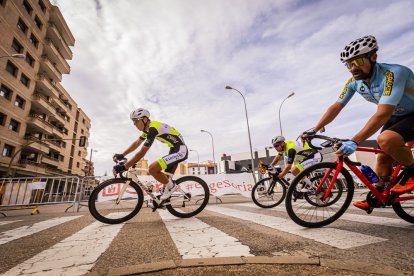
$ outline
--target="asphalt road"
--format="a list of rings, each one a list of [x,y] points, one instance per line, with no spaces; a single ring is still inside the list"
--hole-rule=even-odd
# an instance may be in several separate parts
[[[193,219],[178,219],[170,215],[167,211],[153,212],[148,208],[143,208],[137,216],[125,224],[108,226],[95,221],[84,206],[79,212],[64,213],[65,206],[45,206],[40,208],[40,214],[30,216],[30,210],[8,211],[5,218],[0,217],[0,273],[7,275],[65,275],[118,275],[146,273],[153,275],[204,275],[208,274],[231,275],[267,275],[276,273],[282,275],[414,275],[414,225],[403,221],[389,209],[376,210],[370,215],[351,207],[341,219],[326,227],[318,229],[307,229],[299,227],[288,218],[283,204],[273,209],[258,208],[248,199],[237,196],[225,196],[221,205],[212,199],[206,210]]]

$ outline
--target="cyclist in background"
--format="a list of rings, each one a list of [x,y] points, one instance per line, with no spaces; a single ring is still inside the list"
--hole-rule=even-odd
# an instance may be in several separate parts
[[[395,64],[377,63],[377,57],[378,45],[375,37],[368,35],[353,41],[341,52],[341,60],[347,67],[353,77],[349,79],[337,101],[331,105],[313,129],[304,135],[310,135],[314,134],[323,127],[332,122],[356,92],[368,101],[378,105],[377,111],[367,122],[363,128],[349,141],[343,143],[336,155],[349,155],[355,152],[358,144],[366,140],[382,127],[381,132],[377,139],[379,146],[386,153],[377,155],[376,173],[381,179],[376,186],[378,190],[383,190],[386,181],[392,173],[392,165],[394,160],[405,166],[405,175],[401,181],[390,190],[395,193],[404,193],[414,189],[414,180],[407,182],[408,178],[414,176],[414,161],[412,151],[404,144],[414,139],[414,75],[411,69],[404,66]],[[354,202],[354,206],[365,210],[371,206],[365,201]]]
[[[287,163],[282,171],[279,175],[279,177],[283,177],[290,171],[295,176],[308,167],[314,164],[322,161],[322,155],[316,150],[311,148],[304,140],[300,139],[296,141],[286,140],[284,136],[277,136],[272,139],[272,144],[274,148],[279,152],[275,157],[271,163],[271,166],[277,165],[276,164],[283,156],[285,152],[287,155]],[[295,166],[292,165],[295,164]]]
[[[149,111],[143,108],[139,108],[131,112],[130,117],[137,129],[143,132],[139,138],[134,142],[121,154],[115,154],[113,158],[115,161],[119,161],[125,158],[125,156],[134,151],[143,143],[144,143],[140,150],[129,160],[124,164],[119,164],[113,167],[113,172],[114,176],[119,173],[125,171],[130,167],[143,158],[155,140],[156,139],[166,144],[171,148],[169,154],[152,163],[149,167],[149,174],[153,176],[157,181],[164,185],[164,190],[159,200],[164,200],[168,199],[178,186],[172,181],[172,177],[179,163],[187,159],[188,157],[188,150],[180,133],[174,128],[164,123],[149,120],[150,115]],[[163,169],[165,173],[162,172]]]

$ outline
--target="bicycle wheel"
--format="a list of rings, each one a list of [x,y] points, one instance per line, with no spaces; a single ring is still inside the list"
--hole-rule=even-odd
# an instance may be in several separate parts
[[[311,184],[304,187],[309,191],[303,194],[305,198],[311,205],[320,207],[333,205],[341,198],[343,191],[343,186],[340,180],[337,178],[331,191],[326,200],[321,200],[331,181],[332,181],[332,177],[328,177],[327,181],[323,184],[321,190],[316,194],[315,190],[318,186],[323,178],[324,174],[320,174],[310,179]]]
[[[404,220],[411,223],[414,223],[414,200],[405,200],[407,201],[402,201],[392,204],[392,207],[397,215]]]
[[[204,209],[208,203],[209,199],[209,189],[207,184],[201,179],[197,177],[193,176],[186,176],[180,178],[176,180],[175,184],[179,186],[169,199],[169,202],[164,203],[168,211],[175,216],[182,218],[188,218],[196,215]]]
[[[264,208],[271,208],[275,207],[281,203],[284,199],[286,195],[286,186],[280,181],[274,181],[272,177],[268,177],[260,180],[259,182],[255,184],[252,190],[251,196],[254,203],[258,206]]]
[[[93,217],[98,221],[109,224],[118,224],[129,220],[137,214],[141,208],[143,203],[143,193],[140,187],[135,182],[126,179],[114,178],[103,182],[94,189],[90,195],[88,207]],[[117,203],[118,194],[127,181],[130,181],[128,187],[119,203]]]
[[[331,201],[332,197],[329,197],[324,201],[322,197],[324,193],[318,195],[318,201],[315,200],[309,201],[305,198],[306,193],[308,196],[312,195],[312,191],[301,192],[297,192],[298,184],[305,181],[304,179],[311,179],[320,174],[328,174],[328,178],[332,178],[332,177],[336,171],[337,163],[318,163],[304,170],[297,176],[295,178],[289,187],[286,197],[286,207],[289,217],[296,223],[302,226],[312,228],[325,226],[337,220],[346,210],[350,204],[353,196],[354,190],[353,180],[348,171],[344,168],[341,169],[338,176],[347,188],[346,192],[339,193],[334,197],[335,201]],[[330,180],[327,178],[326,182]]]

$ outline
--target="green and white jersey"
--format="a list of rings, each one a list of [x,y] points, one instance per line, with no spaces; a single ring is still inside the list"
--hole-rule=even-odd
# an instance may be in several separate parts
[[[144,131],[140,137],[141,140],[146,140],[143,146],[150,147],[153,143],[155,139],[156,139],[166,144],[171,148],[176,148],[182,146],[180,145],[185,145],[183,138],[179,132],[174,128],[167,124],[155,121],[151,121],[149,127],[148,131]]]

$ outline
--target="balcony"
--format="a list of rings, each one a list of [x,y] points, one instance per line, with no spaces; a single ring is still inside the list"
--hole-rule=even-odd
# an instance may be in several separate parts
[[[46,75],[38,75],[36,83],[36,90],[41,91],[47,96],[54,98],[59,98],[59,94],[56,89],[50,81],[44,76]]]
[[[54,116],[55,113],[56,115],[56,109],[52,104],[50,98],[40,93],[37,93],[35,92],[32,97],[32,109],[36,111],[38,111],[38,109],[42,109],[40,110],[44,112],[38,112],[41,113],[45,113],[49,116]]]
[[[49,146],[44,142],[40,140],[33,136],[27,135],[26,134],[25,138],[29,144],[27,144],[25,148],[33,150],[35,152],[46,154],[48,154],[50,150],[49,151]]]
[[[59,31],[59,32],[64,40],[69,46],[73,46],[75,42],[75,39],[68,26],[59,8],[55,6],[51,6],[50,15],[50,19]]]
[[[62,149],[62,148],[61,144],[56,141],[45,141],[46,145],[47,143],[48,145],[52,150],[60,152]]]
[[[39,175],[44,175],[46,174],[45,165],[40,163],[37,163],[33,161],[24,159],[20,159],[18,162],[20,166],[24,168],[24,171],[28,171],[32,173],[35,173]]]
[[[41,58],[40,67],[40,71],[45,72],[52,80],[56,82],[60,82],[62,79],[62,74],[56,69],[55,64],[52,64],[52,63],[45,54]]]
[[[66,60],[63,57],[49,38],[46,38],[45,44],[44,51],[49,58],[50,58],[52,62],[56,63],[56,67],[59,72],[63,74],[68,74],[70,71],[70,67]]]
[[[36,131],[43,133],[45,132],[50,135],[55,135],[59,137],[60,138],[62,138],[64,134],[67,134],[67,131],[64,131],[63,129],[56,126],[45,120],[42,115],[34,113],[31,113],[27,122],[28,124],[36,129]]]
[[[59,160],[47,155],[43,155],[42,158],[42,163],[50,165],[54,167],[58,167],[59,165]]]
[[[52,22],[49,22],[49,24],[47,30],[47,36],[55,46],[58,51],[62,56],[63,58],[67,60],[71,60],[73,58],[73,54],[71,50],[67,44],[63,39],[56,27]]]

